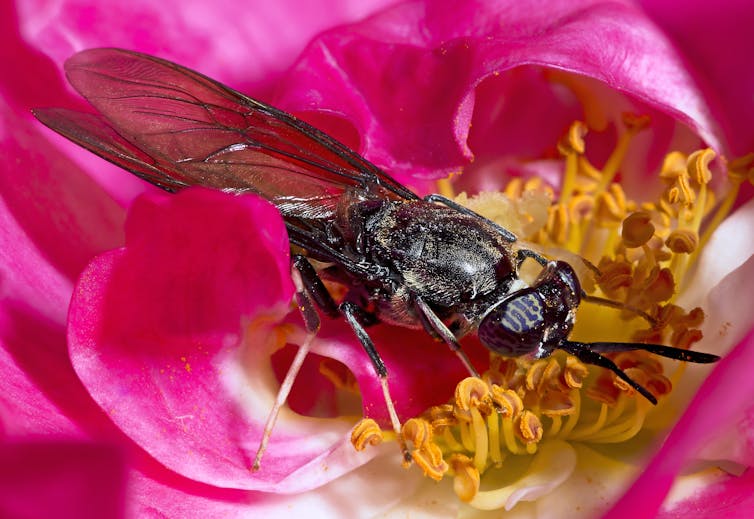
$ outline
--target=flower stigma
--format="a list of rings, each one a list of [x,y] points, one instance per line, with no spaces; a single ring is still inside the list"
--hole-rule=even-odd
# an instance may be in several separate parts
[[[603,168],[597,168],[586,158],[586,124],[575,121],[557,147],[565,165],[560,195],[541,178],[513,178],[502,192],[484,192],[469,198],[464,192],[456,196],[449,179],[439,180],[439,192],[513,232],[521,239],[520,247],[532,249],[547,257],[565,260],[576,270],[583,289],[592,299],[581,302],[571,338],[586,342],[612,341],[663,344],[685,349],[702,340],[703,309],[679,307],[675,302],[700,251],[732,208],[742,182],[754,178],[754,154],[726,164],[729,183],[715,182],[725,194],[719,201],[713,189],[710,165],[716,154],[708,148],[687,155],[674,150],[664,158],[653,199],[633,200],[616,180],[634,136],[651,124],[649,117],[624,114],[623,130]],[[503,357],[490,352],[489,368],[478,378],[461,379],[448,403],[434,406],[403,423],[403,436],[410,446],[414,463],[431,479],[451,478],[458,498],[477,509],[511,509],[518,501],[532,501],[553,490],[572,474],[577,464],[574,442],[597,448],[636,440],[652,413],[674,413],[663,405],[684,371],[682,362],[663,363],[647,351],[639,350],[605,354],[625,373],[659,400],[656,407],[608,369],[585,364],[560,350],[547,358]],[[351,442],[359,450],[396,436],[391,431],[382,433],[376,422],[365,418],[354,429]],[[519,275],[528,282],[542,269],[534,260],[525,260]]]

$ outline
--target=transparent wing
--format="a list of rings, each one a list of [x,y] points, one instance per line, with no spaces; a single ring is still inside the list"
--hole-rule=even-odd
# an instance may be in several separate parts
[[[75,54],[65,65],[68,80],[98,111],[100,115],[86,114],[59,109],[37,110],[36,115],[44,124],[106,159],[167,190],[174,191],[194,184],[235,192],[252,191],[270,200],[286,215],[302,218],[330,218],[338,199],[347,188],[359,187],[365,196],[411,200],[419,198],[378,168],[327,135],[291,115],[243,95],[200,74],[162,59],[120,49],[94,49]]]

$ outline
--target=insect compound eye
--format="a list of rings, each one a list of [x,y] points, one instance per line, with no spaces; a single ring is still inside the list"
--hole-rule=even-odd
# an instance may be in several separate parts
[[[560,279],[569,289],[575,298],[580,299],[581,291],[581,287],[576,274],[572,266],[565,262],[559,260],[556,264],[556,270]]]
[[[536,352],[543,343],[543,336],[546,326],[544,303],[540,294],[532,289],[525,289],[504,300],[490,311],[482,320],[477,331],[480,341],[489,349],[496,353],[506,356],[520,356]]]

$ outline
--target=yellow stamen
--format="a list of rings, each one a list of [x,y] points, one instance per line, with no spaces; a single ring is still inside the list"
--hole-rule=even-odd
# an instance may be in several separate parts
[[[362,451],[369,445],[375,446],[379,444],[383,441],[383,435],[381,430],[375,421],[368,418],[360,420],[351,432],[351,442],[357,451]]]
[[[586,126],[581,122],[577,121],[571,127],[568,132],[566,139],[559,144],[559,149],[566,159],[566,164],[560,196],[560,204],[567,204],[572,195],[576,184],[579,162],[579,156],[584,153],[585,148],[585,144],[583,139],[587,131]]]
[[[624,160],[629,148],[631,142],[636,134],[649,126],[650,120],[649,116],[645,115],[639,116],[632,114],[623,114],[623,121],[626,126],[627,131],[620,134],[616,146],[611,154],[602,170],[600,182],[597,188],[597,192],[602,192],[610,185]]]
[[[443,178],[436,181],[438,189],[437,192],[442,195],[448,198],[454,198],[456,195],[450,178]]]
[[[480,473],[468,457],[461,454],[454,454],[450,460],[450,466],[455,475],[453,484],[455,492],[462,501],[469,502],[477,495],[480,487]]]
[[[513,179],[501,194],[459,195],[455,200],[540,245],[544,251],[563,246],[573,254],[566,260],[575,265],[574,255],[582,255],[588,260],[584,275],[578,273],[584,289],[592,298],[580,308],[573,333],[575,341],[643,341],[687,348],[700,340],[704,313],[698,308],[687,312],[673,303],[685,274],[712,231],[699,234],[715,200],[711,186],[713,151],[704,149],[688,155],[673,151],[665,157],[659,176],[667,184],[657,200],[632,200],[614,180],[631,149],[634,136],[649,125],[649,117],[624,115],[624,131],[601,171],[587,160],[584,123],[575,122],[558,145],[565,166],[560,199],[552,202],[552,191],[539,179]],[[514,498],[516,485],[488,491],[479,491],[487,472],[516,456],[535,456],[526,475],[516,484],[550,478],[550,462],[562,454],[565,474],[575,465],[575,454],[568,442],[591,444],[622,443],[638,435],[654,406],[610,370],[585,365],[573,356],[558,351],[546,359],[490,357],[489,369],[480,378],[470,377],[459,382],[450,403],[430,408],[418,419],[407,420],[402,434],[413,447],[412,457],[429,478],[438,479],[452,473],[457,495],[476,508],[493,508]],[[655,357],[642,351],[605,354],[629,377],[653,394],[661,405],[674,386]],[[754,179],[754,154],[728,166],[733,187],[706,229],[717,227],[731,207],[741,182]],[[373,427],[360,426],[368,432],[354,432],[354,444],[366,445],[374,433]],[[450,180],[438,183],[439,191],[446,196],[454,194]],[[592,304],[607,299],[617,304]],[[671,377],[680,377],[681,367]]]

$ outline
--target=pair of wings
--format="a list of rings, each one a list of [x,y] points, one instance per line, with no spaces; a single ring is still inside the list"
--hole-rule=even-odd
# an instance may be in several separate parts
[[[86,113],[56,108],[35,110],[35,116],[45,125],[109,161],[166,190],[174,192],[189,186],[199,185],[236,193],[253,192],[272,202],[280,210],[289,226],[305,232],[311,221],[332,219],[339,199],[347,189],[360,189],[363,196],[402,200],[417,200],[417,196],[371,163],[329,136],[289,114],[250,98],[196,72],[159,58],[119,49],[93,49],[77,53],[65,63],[66,76],[76,90],[92,104],[98,113]]]

